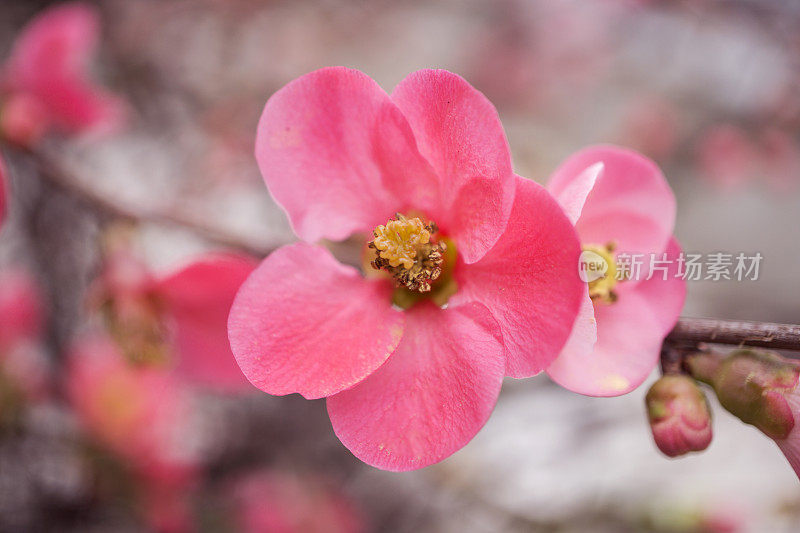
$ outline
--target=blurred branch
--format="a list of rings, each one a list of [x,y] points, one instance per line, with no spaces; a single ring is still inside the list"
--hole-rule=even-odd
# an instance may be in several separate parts
[[[759,347],[781,350],[800,350],[800,325],[699,318],[680,318],[677,324],[665,340],[665,344],[691,344],[704,343]]]
[[[185,229],[212,243],[247,253],[256,257],[263,257],[275,250],[279,246],[268,246],[252,243],[241,237],[175,212],[143,211],[99,193],[87,185],[52,158],[43,153],[29,150],[22,150],[33,161],[40,176],[59,189],[84,204],[89,206],[107,216],[136,223],[146,222]]]

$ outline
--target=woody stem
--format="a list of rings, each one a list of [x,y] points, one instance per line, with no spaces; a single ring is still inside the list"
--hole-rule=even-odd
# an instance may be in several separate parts
[[[702,318],[680,318],[675,326],[665,340],[665,344],[693,344],[706,343],[769,348],[779,350],[800,350],[800,325],[745,321]]]

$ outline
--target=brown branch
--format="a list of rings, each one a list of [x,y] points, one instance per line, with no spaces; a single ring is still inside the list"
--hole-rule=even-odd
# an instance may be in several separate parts
[[[24,152],[34,164],[40,176],[63,192],[107,216],[131,222],[147,222],[189,230],[209,242],[225,247],[241,251],[257,257],[266,256],[278,247],[254,243],[241,236],[235,235],[182,214],[174,212],[150,211],[143,211],[99,193],[85,183],[44,153],[25,150]]]
[[[769,348],[779,350],[800,350],[800,325],[699,318],[681,318],[666,339],[664,343],[681,344],[694,344],[701,343],[720,344]]]

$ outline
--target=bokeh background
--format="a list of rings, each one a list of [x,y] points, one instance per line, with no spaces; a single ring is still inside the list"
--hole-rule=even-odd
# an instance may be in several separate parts
[[[687,251],[763,254],[759,281],[691,281],[684,315],[799,323],[800,307],[800,3],[792,0],[670,0],[529,1],[427,0],[411,1],[108,0],[95,3],[102,15],[102,42],[93,65],[97,79],[130,102],[128,126],[113,135],[48,139],[39,149],[91,190],[141,213],[170,213],[205,228],[212,227],[257,250],[293,241],[288,222],[263,185],[252,153],[256,123],[267,97],[293,78],[325,65],[343,65],[362,69],[389,90],[413,69],[440,66],[463,76],[497,106],[512,149],[516,173],[543,183],[561,160],[584,145],[607,142],[630,146],[659,163],[678,197],[677,236]],[[705,453],[670,461],[652,443],[643,406],[645,386],[622,398],[600,399],[569,394],[543,377],[506,383],[492,418],[471,444],[440,464],[417,472],[396,474],[378,471],[354,459],[333,435],[322,402],[252,393],[233,396],[195,391],[194,425],[181,436],[196,451],[204,474],[188,492],[196,527],[209,532],[235,530],[234,522],[216,519],[228,512],[231,482],[265,471],[271,488],[255,491],[256,505],[309,518],[294,530],[313,531],[312,515],[326,517],[322,531],[573,531],[577,532],[800,531],[800,484],[779,451],[769,440],[715,406],[714,441]],[[139,531],[154,527],[131,502],[130,492],[108,483],[108,466],[88,459],[80,442],[89,439],[59,394],[28,409],[20,428],[0,435],[0,531]],[[98,246],[109,226],[109,216],[42,179],[28,155],[7,149],[13,195],[10,220],[0,237],[0,268],[23,268],[34,275],[42,291],[48,318],[43,348],[58,383],[65,346],[86,321],[85,294],[102,261]],[[133,228],[134,247],[155,271],[166,269],[196,254],[219,246],[193,231],[145,216]],[[20,28],[49,2],[7,0],[0,2],[0,58],[4,58]]]

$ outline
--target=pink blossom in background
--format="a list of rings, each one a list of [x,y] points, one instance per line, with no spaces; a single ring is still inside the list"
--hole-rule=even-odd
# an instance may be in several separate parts
[[[96,9],[89,4],[77,2],[57,5],[41,13],[28,24],[17,38],[7,61],[0,72],[0,134],[9,141],[29,146],[36,142],[48,131],[52,129],[65,133],[78,133],[86,131],[108,131],[118,128],[125,118],[126,106],[122,100],[91,82],[89,78],[89,62],[96,49],[100,33],[100,20]]]
[[[679,131],[679,114],[673,105],[668,101],[657,96],[648,96],[634,101],[628,108],[623,119],[620,144],[629,147],[657,160],[664,159],[672,155],[680,138]]]
[[[31,274],[21,268],[13,268],[0,271],[0,322],[3,326],[0,330],[0,351],[5,351],[19,343],[38,339],[42,332],[43,328],[44,313],[39,288]]]
[[[39,401],[46,398],[49,393],[50,365],[40,339],[43,329],[44,314],[40,291],[32,275],[21,268],[0,270],[0,376],[24,395],[25,400]]]
[[[7,194],[6,187],[7,177],[5,163],[0,155],[0,227],[1,229],[6,217],[7,207],[7,200],[6,198]]]
[[[767,128],[760,135],[761,153],[760,151],[761,172],[766,180],[777,193],[794,192],[800,184],[800,146],[794,135],[778,128]]]
[[[699,173],[720,189],[727,191],[739,190],[747,184],[756,180],[765,184],[779,194],[795,191],[800,181],[800,145],[791,133],[776,127],[758,128],[749,131],[732,124],[724,124],[713,127],[705,134],[698,148]]]
[[[756,168],[757,149],[747,132],[737,126],[730,124],[722,124],[707,131],[699,145],[698,158],[700,174],[721,189],[726,190],[731,190],[739,188],[751,177]]]
[[[229,491],[232,502],[233,521],[242,533],[359,533],[365,531],[364,521],[354,504],[329,481],[314,475],[302,475],[286,472],[265,470],[251,474],[235,482]]]
[[[580,251],[574,229],[552,197],[541,186],[513,175],[507,141],[494,106],[460,77],[441,69],[413,72],[389,95],[362,72],[337,67],[319,70],[296,79],[273,95],[266,104],[257,135],[256,154],[262,174],[273,198],[286,210],[295,233],[306,242],[281,248],[266,258],[243,285],[230,312],[229,332],[232,349],[246,377],[267,393],[279,395],[297,392],[310,399],[325,397],[335,434],[359,459],[387,470],[410,470],[436,463],[463,447],[486,422],[497,400],[503,376],[529,377],[546,368],[559,352],[571,329],[583,289],[575,271]],[[442,278],[451,281],[410,297],[407,289],[395,289],[383,271],[363,277],[356,269],[341,264],[324,248],[307,242],[368,234],[399,213],[417,213],[436,224],[455,259]],[[446,298],[445,289],[457,288],[445,309],[426,296]],[[411,298],[403,312],[391,305],[399,293]]]
[[[95,441],[111,452],[127,466],[139,490],[139,503],[145,518],[156,531],[187,531],[189,520],[186,494],[195,484],[199,466],[198,436],[193,425],[193,400],[186,388],[173,375],[157,369],[131,364],[121,355],[113,342],[104,336],[90,334],[75,341],[68,354],[67,367],[67,395],[82,426]]]
[[[583,305],[566,346],[547,372],[554,381],[573,391],[594,396],[614,396],[626,393],[639,386],[657,365],[662,342],[676,322],[684,302],[686,290],[685,281],[676,276],[680,247],[672,236],[676,209],[673,193],[657,166],[651,161],[632,151],[609,146],[585,148],[559,166],[547,185],[575,225],[584,250],[600,250],[612,266],[621,254],[644,254],[645,264],[639,279],[627,279],[614,284],[610,275],[595,287],[584,285]],[[667,259],[669,267],[667,272],[655,272],[646,280],[651,254],[658,260]]]
[[[145,265],[125,249],[109,255],[104,270],[94,289],[93,299],[105,314],[112,335],[126,354],[157,366],[174,367],[177,374],[193,383],[222,392],[247,391],[253,389],[237,365],[230,348],[227,336],[227,317],[236,292],[255,266],[255,262],[244,256],[229,254],[207,254],[171,272],[155,276]]]

